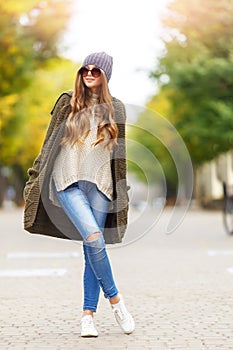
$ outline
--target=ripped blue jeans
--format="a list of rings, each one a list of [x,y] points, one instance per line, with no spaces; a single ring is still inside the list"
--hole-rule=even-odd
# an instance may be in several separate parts
[[[97,185],[88,181],[81,180],[73,184],[64,190],[62,191],[56,191],[57,197],[63,209],[76,228],[77,228],[83,239],[83,247],[85,260],[84,277],[84,301],[83,310],[91,310],[96,312],[101,287],[104,293],[104,296],[109,299],[117,295],[118,291],[115,284],[109,259],[106,250],[103,234],[104,227],[110,201],[102,192],[98,190]],[[99,238],[91,241],[87,240],[88,237],[95,232],[100,232]]]

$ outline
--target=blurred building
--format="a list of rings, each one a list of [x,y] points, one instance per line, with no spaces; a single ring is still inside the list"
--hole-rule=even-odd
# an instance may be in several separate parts
[[[230,151],[221,155],[214,160],[205,164],[197,170],[196,174],[195,189],[195,195],[196,199],[206,202],[214,200],[219,200],[223,198],[223,183],[226,183],[229,191],[233,191],[233,151]]]

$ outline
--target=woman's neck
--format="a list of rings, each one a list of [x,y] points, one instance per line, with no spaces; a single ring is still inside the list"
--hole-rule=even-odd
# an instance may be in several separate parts
[[[97,87],[93,87],[90,89],[89,90],[91,94],[95,94],[99,95],[100,91],[100,89],[98,85]]]
[[[89,103],[92,105],[98,104],[99,102],[99,95],[93,92],[91,92],[89,96]]]

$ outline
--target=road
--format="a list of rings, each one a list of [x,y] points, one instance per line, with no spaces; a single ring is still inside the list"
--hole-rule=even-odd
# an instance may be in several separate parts
[[[82,283],[83,257],[80,243],[29,234],[22,229],[22,209],[8,207],[0,211],[0,299],[0,349],[34,350],[38,349],[65,350],[107,349],[162,350],[205,350],[233,350],[233,237],[227,236],[223,230],[221,213],[194,209],[188,211],[183,221],[173,233],[166,234],[165,229],[172,211],[167,208],[156,222],[156,211],[151,209],[141,214],[130,210],[130,222],[125,244],[116,247],[109,246],[108,252],[112,263],[114,275],[119,289],[124,296],[128,307],[136,320],[136,331],[128,336],[121,333],[113,317],[108,301],[101,295],[99,307],[95,320],[100,336],[95,339],[84,339],[80,337],[80,321],[82,305]]]

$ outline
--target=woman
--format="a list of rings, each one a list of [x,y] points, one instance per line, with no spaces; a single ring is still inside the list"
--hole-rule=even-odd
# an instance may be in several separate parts
[[[85,260],[84,279],[84,294],[83,315],[81,321],[81,337],[97,337],[98,333],[93,322],[93,316],[96,311],[101,287],[106,298],[108,298],[117,321],[124,333],[128,334],[132,333],[135,327],[133,318],[126,309],[123,298],[119,293],[114,280],[109,259],[106,250],[105,243],[116,243],[122,240],[127,225],[128,199],[126,181],[125,140],[125,110],[122,102],[110,96],[108,84],[112,71],[112,57],[103,52],[88,55],[76,75],[74,93],[66,92],[60,96],[52,112],[52,119],[40,154],[35,161],[33,166],[28,172],[30,177],[25,187],[24,194],[25,199],[24,226],[28,232],[46,234],[61,238],[82,239]]]

